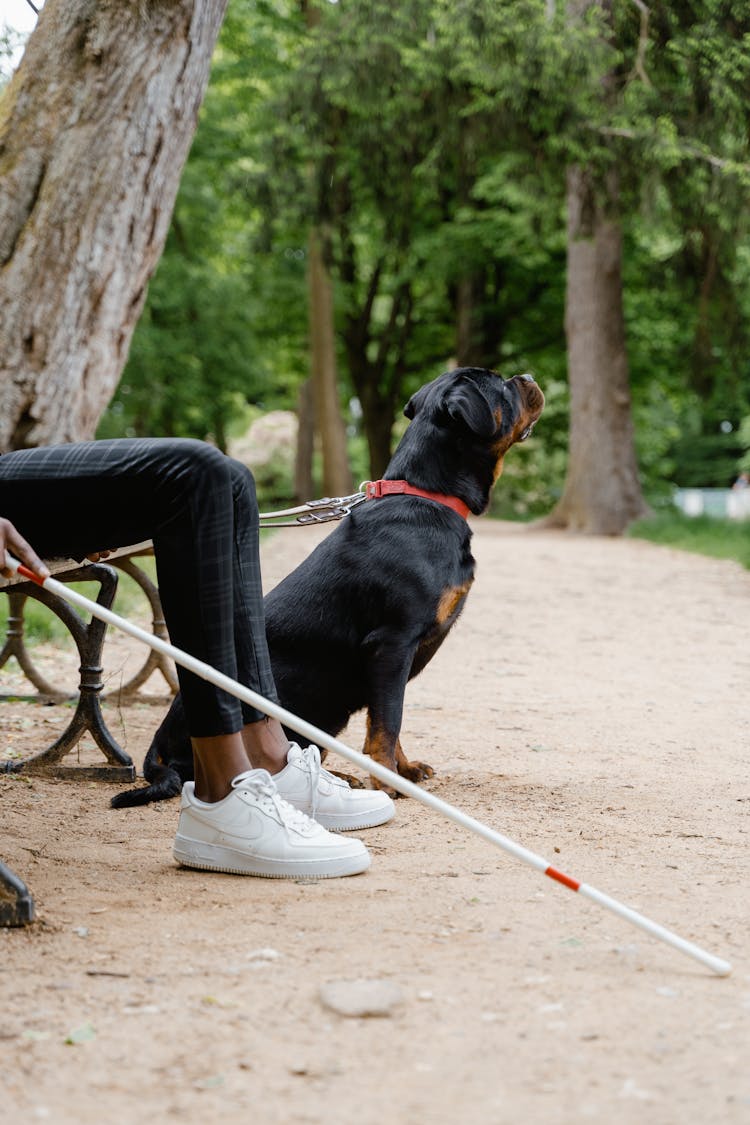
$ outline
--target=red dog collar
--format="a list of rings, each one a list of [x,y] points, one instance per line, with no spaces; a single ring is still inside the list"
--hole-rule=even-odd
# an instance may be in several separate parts
[[[467,519],[470,511],[467,505],[456,497],[423,490],[415,487],[404,480],[380,480],[363,482],[361,488],[365,493],[366,500],[378,499],[390,495],[408,494],[432,500],[450,508],[459,514],[462,518]]]

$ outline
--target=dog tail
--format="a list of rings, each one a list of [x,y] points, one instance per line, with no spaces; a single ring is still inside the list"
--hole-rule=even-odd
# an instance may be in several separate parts
[[[182,791],[182,779],[177,771],[170,766],[154,766],[151,770],[150,785],[143,785],[137,789],[129,789],[122,793],[117,793],[110,802],[112,809],[132,809],[141,804],[150,804],[154,801],[169,801],[172,796],[176,796]]]
[[[193,778],[193,757],[186,719],[180,693],[178,693],[156,732],[144,760],[143,773],[148,785],[117,794],[110,803],[113,808],[121,808],[143,806],[150,803],[169,799],[181,793],[182,783]]]
[[[120,808],[144,806],[150,803],[166,800],[180,794],[182,787],[182,780],[179,773],[174,769],[168,766],[154,766],[150,772],[149,785],[122,792],[113,796],[110,803],[112,808]]]

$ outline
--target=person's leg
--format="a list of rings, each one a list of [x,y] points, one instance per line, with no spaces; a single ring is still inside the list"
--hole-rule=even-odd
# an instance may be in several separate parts
[[[295,746],[293,752],[280,724],[244,702],[241,706],[242,725],[237,739],[235,731],[203,734],[188,716],[195,765],[195,797],[207,803],[220,801],[230,792],[233,780],[243,772],[243,748],[249,765],[272,774],[282,796],[329,826],[344,830],[373,826],[393,818],[394,806],[387,794],[371,790],[354,790],[321,768],[319,753],[314,747],[303,751]],[[226,509],[214,518],[212,536],[222,544],[220,560],[204,550],[197,585],[203,601],[213,600],[225,615],[231,612],[233,627],[232,656],[235,662],[235,677],[267,699],[277,701],[265,631],[259,551],[259,518],[254,481],[247,467],[225,457],[221,463],[221,488],[223,496],[225,472],[230,477],[231,513]],[[177,590],[186,565],[171,557],[174,545],[167,535],[159,538],[160,573],[170,564],[168,590]],[[205,521],[205,499],[200,512]],[[230,542],[223,538],[231,527]],[[228,561],[232,580],[226,574]],[[187,639],[181,647],[191,648]],[[223,577],[217,583],[219,568]]]
[[[232,590],[234,579],[234,496],[229,461],[214,448],[194,441],[123,440],[72,444],[14,452],[0,458],[0,508],[43,555],[70,555],[80,558],[95,551],[150,539],[154,541],[162,598],[173,642],[234,678],[238,672],[235,656]],[[249,759],[241,733],[243,722],[240,703],[178,668],[194,746],[200,795],[215,801],[229,793],[232,779],[256,764]],[[253,525],[249,489],[243,496],[249,525]]]
[[[234,678],[238,674],[234,648],[233,561],[234,514],[229,460],[215,448],[192,440],[125,440],[48,447],[14,452],[0,458],[0,514],[7,515],[41,555],[70,554],[79,559],[92,552],[153,539],[162,599],[173,643]],[[243,725],[241,706],[235,699],[197,677],[179,669],[190,733],[199,737],[238,733]]]
[[[227,735],[210,736],[202,738],[191,738],[193,754],[195,789],[196,796],[203,801],[209,803],[222,800],[231,790],[231,783],[234,778],[253,767],[240,733]]]
[[[0,514],[7,515],[42,555],[67,554],[80,558],[93,552],[153,538],[165,617],[173,643],[234,678],[241,677],[262,694],[275,695],[264,634],[257,542],[257,505],[250,475],[210,446],[194,441],[119,440],[18,451],[0,458]],[[289,746],[278,723],[239,705],[238,700],[179,667],[183,699],[195,755],[199,810],[204,819],[211,804],[225,804],[238,780],[264,764],[290,781],[286,761]],[[361,871],[363,848],[344,862]]]
[[[231,478],[234,536],[232,556],[232,578],[234,625],[234,643],[239,679],[267,699],[278,702],[266,637],[259,549],[259,516],[254,478],[248,468],[236,460],[228,459],[227,464]],[[242,711],[244,725],[241,733],[244,747],[253,766],[277,774],[286,764],[289,744],[280,723],[243,702]]]

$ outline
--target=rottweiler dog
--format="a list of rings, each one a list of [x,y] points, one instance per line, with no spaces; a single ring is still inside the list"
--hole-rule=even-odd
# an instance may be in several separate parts
[[[315,550],[265,597],[266,631],[277,690],[281,706],[335,736],[344,728],[352,714],[367,707],[365,754],[416,783],[434,774],[431,765],[406,758],[399,740],[406,683],[426,667],[460,614],[474,579],[475,563],[470,547],[472,533],[466,517],[484,512],[509,447],[528,438],[544,406],[544,395],[530,374],[507,379],[488,369],[465,367],[446,372],[417,391],[403,410],[410,422],[381,482],[367,482],[367,496]],[[121,793],[111,801],[114,807],[138,805],[178,795],[183,782],[193,777],[192,750],[179,694],[149,747],[143,769],[150,786]]]

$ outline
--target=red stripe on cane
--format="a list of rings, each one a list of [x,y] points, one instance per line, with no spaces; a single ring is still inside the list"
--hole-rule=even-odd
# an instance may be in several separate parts
[[[551,866],[548,866],[545,871],[544,874],[566,886],[573,891],[578,891],[581,884],[577,881],[557,870]]]
[[[18,569],[18,573],[24,577],[33,581],[37,584],[41,586],[44,584],[45,578],[39,576],[23,565],[19,563]]]

